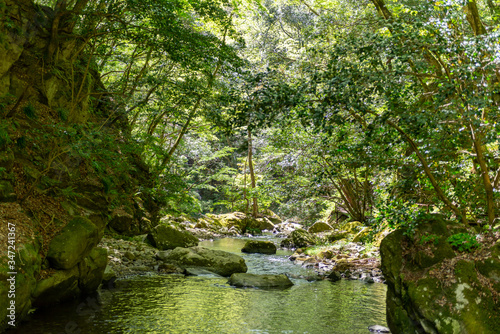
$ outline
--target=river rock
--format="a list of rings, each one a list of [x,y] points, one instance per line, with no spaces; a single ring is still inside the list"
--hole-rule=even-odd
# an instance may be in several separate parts
[[[178,247],[173,250],[161,252],[157,253],[157,257],[166,263],[173,263],[183,268],[192,267],[198,267],[215,273],[224,277],[230,276],[234,273],[244,273],[247,271],[247,267],[243,258],[235,254],[230,253],[218,250],[213,250],[197,246],[196,247],[184,248]]]
[[[372,230],[368,227],[363,227],[354,237],[352,241],[353,242],[360,242],[366,237],[367,237]]]
[[[148,239],[154,247],[163,250],[174,249],[177,247],[186,247],[197,246],[199,242],[197,238],[193,236],[190,232],[186,231],[181,231],[169,225],[165,224],[161,224],[152,229],[152,231],[148,235]]]
[[[262,231],[264,230],[273,231],[275,227],[275,225],[266,217],[262,217],[264,218],[258,218],[253,221],[252,224],[255,228],[257,228]]]
[[[329,243],[333,243],[333,242],[347,238],[349,234],[349,232],[345,231],[333,231],[331,232],[326,232],[323,236],[324,240]]]
[[[244,287],[267,288],[279,288],[284,289],[293,286],[293,284],[287,276],[283,274],[277,275],[262,275],[242,273],[236,273],[231,275],[228,282],[231,285],[238,287]]]
[[[111,266],[109,265],[107,265],[105,269],[103,274],[102,281],[103,287],[107,287],[109,286],[116,280],[117,276],[115,272]]]
[[[308,232],[311,233],[318,233],[332,230],[333,229],[330,225],[325,222],[318,221],[311,226],[309,227]]]
[[[359,232],[364,226],[361,222],[357,221],[347,223],[344,227],[344,229],[351,234],[355,234]]]
[[[47,258],[53,268],[58,269],[68,269],[72,268],[85,257],[89,254],[92,249],[98,244],[98,229],[90,220],[84,217],[76,217],[67,224],[56,237],[54,237],[49,246]]]
[[[382,270],[387,282],[387,321],[392,333],[479,333],[490,334],[497,333],[500,326],[500,318],[499,305],[492,296],[500,294],[500,289],[494,287],[500,279],[496,276],[488,277],[479,274],[483,269],[481,263],[493,261],[492,250],[483,250],[484,261],[475,261],[463,256],[451,258],[447,246],[439,246],[440,242],[447,244],[446,238],[462,229],[461,225],[444,219],[437,215],[430,215],[414,224],[417,228],[412,238],[405,236],[403,230],[398,230],[389,234],[381,243]],[[424,232],[439,236],[437,245],[431,244],[423,246],[419,243]],[[412,249],[407,248],[412,244]]]
[[[276,254],[277,249],[274,243],[270,241],[250,240],[248,240],[245,244],[241,251],[245,253],[253,253],[272,254]]]
[[[38,307],[42,307],[51,305],[77,297],[81,293],[78,287],[79,267],[73,267],[72,269],[66,270],[58,270],[49,277],[39,281],[36,286],[33,296],[34,297],[33,306]]]
[[[310,246],[315,244],[315,240],[314,239],[310,233],[302,229],[299,229],[292,232],[291,233],[288,237],[281,242],[281,247],[288,248],[301,248]]]
[[[107,250],[102,248],[94,247],[90,253],[79,265],[80,274],[79,281],[79,286],[80,290],[84,293],[90,293],[96,290],[102,282],[105,269],[106,269],[108,260],[107,257]]]
[[[327,277],[330,281],[334,282],[339,281],[342,279],[340,272],[336,271],[332,271]]]
[[[196,267],[187,267],[189,268],[185,268],[185,274],[189,276],[202,276],[217,277],[221,277],[220,275],[216,274],[213,272],[202,268]]]

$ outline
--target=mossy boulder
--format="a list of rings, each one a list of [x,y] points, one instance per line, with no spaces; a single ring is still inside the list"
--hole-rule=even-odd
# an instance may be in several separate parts
[[[262,231],[265,230],[272,231],[275,227],[275,226],[268,218],[264,217],[265,218],[258,218],[253,220],[251,225],[256,228]]]
[[[372,230],[371,228],[367,227],[363,227],[353,238],[352,242],[362,242],[364,238],[365,238],[369,235]]]
[[[280,243],[281,247],[288,248],[303,248],[314,245],[316,242],[313,236],[308,232],[302,229],[298,229],[294,231],[293,231],[289,236]]]
[[[441,216],[432,215],[419,222],[412,237],[405,236],[403,230],[396,230],[383,239],[380,249],[382,262],[381,268],[388,286],[386,303],[388,324],[392,332],[403,333],[483,333],[490,334],[497,333],[500,326],[500,306],[498,301],[494,298],[500,291],[497,281],[500,277],[500,263],[493,257],[488,257],[481,261],[473,261],[462,258],[456,258],[445,239],[450,235],[462,230],[460,225],[444,220]],[[422,245],[420,241],[422,236],[435,235],[437,241]]]
[[[349,234],[349,232],[345,231],[333,231],[331,232],[326,232],[323,237],[323,238],[326,242],[333,243],[333,242],[347,238]]]
[[[361,230],[362,230],[364,226],[361,222],[357,221],[353,221],[346,224],[345,223],[344,230],[345,230],[351,234],[356,234]]]
[[[262,275],[243,273],[236,273],[232,274],[228,281],[230,285],[238,287],[245,287],[275,289],[284,289],[293,286],[293,282],[284,274],[276,275]]]
[[[91,250],[98,244],[98,229],[88,218],[82,217],[76,217],[68,223],[50,243],[47,258],[54,269],[68,269],[72,268],[91,252]]]
[[[39,281],[33,294],[34,301],[33,302],[33,306],[38,307],[43,307],[52,305],[67,300],[73,299],[80,295],[80,291],[78,285],[79,271],[78,267],[74,267],[68,270],[58,270],[49,277]]]
[[[308,232],[311,233],[318,233],[332,230],[333,229],[328,223],[324,222],[318,221],[308,228]]]
[[[104,288],[106,288],[113,284],[117,277],[116,273],[110,265],[107,265],[104,271],[102,279],[102,283]]]
[[[278,224],[282,223],[282,220],[276,213],[269,209],[265,209],[261,211],[262,214],[274,224]]]
[[[157,257],[165,263],[174,264],[182,268],[196,267],[210,271],[222,276],[228,277],[234,273],[244,273],[247,271],[247,267],[243,258],[235,254],[230,253],[218,250],[213,250],[197,246],[196,247],[184,248],[178,247],[173,250],[164,251],[158,253]]]
[[[132,210],[126,207],[122,207],[114,209],[111,215],[111,218],[108,224],[108,226],[112,228],[118,232],[122,234],[129,235],[135,235],[139,233],[135,227],[135,222]]]
[[[106,268],[108,260],[107,255],[107,249],[95,247],[90,253],[79,265],[80,272],[79,283],[78,283],[80,290],[84,293],[90,293],[94,291],[98,288],[101,283],[103,279],[104,272]]]
[[[248,240],[245,244],[241,251],[245,253],[253,253],[272,254],[276,254],[277,249],[275,244],[273,242],[269,241],[252,240]]]
[[[242,230],[246,229],[246,228],[249,223],[250,218],[244,213],[240,212],[233,212],[231,213],[218,215],[216,219],[220,222],[222,226],[229,228],[233,226],[235,226]]]
[[[30,240],[30,243],[16,244],[16,250],[15,260],[16,266],[14,270],[6,264],[0,267],[0,297],[0,313],[1,317],[0,324],[0,333],[6,326],[8,321],[13,320],[6,316],[11,312],[7,309],[11,300],[8,296],[11,282],[13,277],[15,284],[15,314],[16,320],[24,318],[32,307],[32,302],[31,297],[37,284],[36,279],[41,268],[41,259],[39,253],[39,244],[34,240]],[[7,274],[13,271],[17,271],[16,275]]]
[[[184,230],[180,230],[166,224],[160,224],[151,230],[147,238],[153,246],[161,250],[175,249],[177,247],[189,247],[198,245],[199,240],[189,232]]]

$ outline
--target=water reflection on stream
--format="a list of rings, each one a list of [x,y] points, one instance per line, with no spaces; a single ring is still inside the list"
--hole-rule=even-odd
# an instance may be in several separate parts
[[[335,283],[327,281],[308,282],[301,279],[293,279],[294,287],[283,291],[233,288],[226,284],[227,278],[204,276],[192,277],[155,275],[151,276],[139,276],[119,281],[112,293],[107,292],[100,295],[100,305],[91,306],[91,300],[64,304],[48,311],[38,312],[31,321],[14,333],[148,333],[210,333],[214,334],[267,333],[353,334],[368,333],[368,326],[376,324],[386,326],[385,315],[385,285],[343,280]],[[277,255],[243,254],[251,273],[292,273],[296,275],[307,274],[307,269],[292,264],[287,258],[288,252],[279,251]],[[201,242],[201,246],[233,252],[241,255],[240,250],[244,243],[243,239],[224,239],[213,242]]]

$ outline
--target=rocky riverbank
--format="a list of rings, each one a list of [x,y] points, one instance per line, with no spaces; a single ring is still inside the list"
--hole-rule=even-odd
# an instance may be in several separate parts
[[[362,280],[368,283],[380,283],[384,282],[380,266],[380,255],[377,247],[372,244],[365,245],[360,242],[353,242],[360,233],[367,229],[357,222],[347,224],[344,230],[333,230],[331,226],[325,223],[317,223],[310,227],[309,231],[303,230],[303,225],[288,221],[283,222],[274,216],[276,225],[264,220],[260,221],[254,221],[250,226],[255,226],[264,222],[268,228],[267,233],[273,233],[278,239],[276,247],[296,249],[290,260],[297,264],[314,270],[318,274],[313,277],[301,277],[310,280],[330,279],[334,281],[339,279]],[[253,237],[249,232],[242,233],[242,226],[249,226],[248,218],[241,212],[217,216],[213,215],[197,220],[185,217],[164,217],[160,225],[151,231],[149,235],[137,236],[126,240],[107,237],[103,238],[99,246],[108,250],[109,262],[105,275],[105,282],[112,277],[121,277],[150,272],[171,274],[169,273],[185,274],[186,272],[175,264],[166,263],[159,257],[160,251],[150,244],[167,245],[165,249],[172,249],[178,246],[183,247],[189,247],[195,244],[192,234],[201,240],[206,240],[227,237]],[[173,238],[177,242],[182,239],[187,240],[186,245],[172,244],[167,238]],[[246,230],[258,233],[262,231],[246,227]]]

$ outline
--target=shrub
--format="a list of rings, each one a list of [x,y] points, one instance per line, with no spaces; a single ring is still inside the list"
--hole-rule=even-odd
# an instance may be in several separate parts
[[[465,252],[463,251],[469,252],[473,251],[473,250],[481,247],[481,245],[476,239],[476,237],[468,233],[459,233],[451,236],[447,239],[447,243],[448,241],[452,246],[454,248],[461,252]]]

